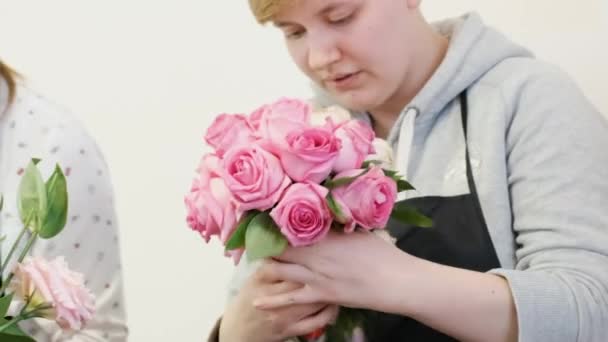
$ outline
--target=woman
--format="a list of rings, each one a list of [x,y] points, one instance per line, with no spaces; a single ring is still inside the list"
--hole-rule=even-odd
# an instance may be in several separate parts
[[[5,255],[22,228],[15,202],[17,190],[23,170],[32,158],[41,158],[39,165],[45,179],[49,177],[56,163],[62,167],[67,179],[69,200],[68,221],[65,228],[57,238],[49,240],[39,239],[32,249],[30,254],[52,258],[63,255],[71,269],[84,275],[87,287],[93,292],[96,302],[94,317],[83,330],[75,332],[62,331],[55,322],[47,320],[28,320],[21,325],[36,341],[127,341],[127,334],[117,222],[113,205],[113,194],[107,166],[96,144],[83,127],[68,111],[38,94],[26,86],[8,66],[0,61],[0,166],[0,191],[4,196],[4,206],[0,218],[0,233],[6,237],[1,255]]]
[[[364,326],[367,341],[608,341],[608,153],[608,124],[567,75],[557,68],[538,61],[527,51],[487,25],[474,13],[436,23],[428,23],[420,12],[420,0],[314,0],[302,1],[250,0],[251,9],[261,23],[271,22],[284,32],[286,44],[293,60],[318,88],[318,102],[340,104],[371,124],[377,135],[387,138],[395,149],[396,167],[419,189],[416,195],[403,199],[433,218],[435,225],[430,231],[391,224],[388,228],[397,240],[396,246],[385,243],[372,234],[333,235],[314,247],[288,249],[279,259],[265,264],[235,286],[235,294],[219,325],[219,341],[277,341],[309,332],[332,321],[338,304],[382,312]]]

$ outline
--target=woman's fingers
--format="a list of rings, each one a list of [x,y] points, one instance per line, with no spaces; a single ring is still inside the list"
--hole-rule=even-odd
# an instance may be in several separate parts
[[[281,262],[307,265],[308,262],[311,262],[311,256],[316,255],[315,250],[319,247],[315,245],[303,247],[289,247],[280,255],[273,258]]]
[[[302,286],[304,287],[291,291],[278,294],[265,296],[254,300],[253,304],[257,309],[264,310],[268,310],[280,308],[291,305],[302,304],[309,304],[323,302],[324,301],[320,294],[309,286]]]
[[[332,305],[328,305],[325,309],[314,315],[305,318],[297,322],[290,326],[287,332],[288,336],[301,336],[306,335],[316,330],[334,322],[338,314],[339,310],[338,306]]]
[[[313,273],[306,267],[296,264],[283,263],[276,261],[271,261],[269,260],[262,265],[258,271],[259,276],[264,280],[270,282],[276,282],[285,281],[303,284],[307,284],[311,282],[313,278]]]
[[[298,289],[304,286],[304,284],[287,281],[277,281],[279,282],[274,282],[268,285],[261,294],[266,296],[279,294],[293,291]]]

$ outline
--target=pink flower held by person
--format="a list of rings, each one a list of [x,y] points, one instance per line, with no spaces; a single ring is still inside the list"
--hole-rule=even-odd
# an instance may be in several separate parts
[[[345,231],[352,232],[357,225],[365,229],[380,229],[385,228],[397,198],[397,186],[395,181],[391,178],[385,175],[381,168],[373,166],[370,170],[349,184],[332,190],[332,195],[343,216],[340,221],[345,224]],[[360,169],[347,171],[336,175],[334,179],[356,176],[365,170]]]
[[[287,132],[294,130],[298,128],[310,126],[311,106],[307,103],[298,99],[282,98],[273,103],[260,107],[249,116],[250,125],[256,129],[256,137],[264,140],[268,150],[274,152],[277,146],[283,145]]]
[[[286,145],[280,147],[279,153],[282,165],[288,175],[296,182],[313,182],[318,184],[327,178],[331,172],[341,147],[341,142],[329,129],[322,127],[308,127],[295,130],[288,133],[285,141]]]
[[[241,144],[245,145],[255,141],[254,132],[248,121],[246,116],[239,114],[221,114],[216,118],[208,129],[205,137],[205,141],[214,148],[218,156],[221,158],[230,147]]]
[[[223,179],[219,176],[218,159],[212,155],[206,155],[198,169],[200,175],[193,181],[190,192],[186,196],[184,200],[187,208],[187,222],[190,228],[200,233],[207,243],[213,235],[218,235],[223,240],[227,238],[233,231],[236,227],[236,223],[239,218],[239,214],[232,196]]]
[[[293,247],[312,245],[325,237],[329,231],[333,220],[325,199],[328,193],[327,189],[317,184],[311,183],[296,183],[289,187],[281,200],[271,212],[270,215],[274,221],[280,228],[281,232]]]
[[[92,293],[85,287],[82,274],[74,272],[69,269],[63,257],[58,257],[50,262],[40,257],[27,257],[22,263],[17,265],[13,286],[17,295],[26,301],[30,297],[28,309],[33,309],[47,304],[50,308],[39,312],[39,317],[54,319],[63,330],[80,330],[91,320],[95,311],[95,299]]]
[[[243,212],[254,209],[264,211],[273,207],[279,200],[284,191],[291,183],[291,181],[284,171],[278,158],[273,155],[256,144],[249,146],[241,146],[228,150],[222,163],[222,176],[228,188],[238,205],[239,211]]]
[[[335,163],[333,170],[338,173],[343,171],[361,168],[363,162],[370,153],[374,153],[374,149],[372,144],[375,134],[369,125],[359,120],[350,120],[337,127],[335,132],[336,136],[342,141],[342,146],[340,150],[339,155]]]

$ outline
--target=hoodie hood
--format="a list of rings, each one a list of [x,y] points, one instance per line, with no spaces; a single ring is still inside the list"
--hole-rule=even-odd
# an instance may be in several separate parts
[[[431,23],[434,28],[449,39],[449,47],[443,60],[435,72],[418,94],[404,109],[392,129],[387,140],[391,145],[395,146],[399,139],[401,123],[410,109],[415,108],[417,113],[416,122],[426,122],[434,120],[448,104],[458,97],[461,92],[469,87],[490,70],[504,60],[515,57],[533,57],[530,51],[521,46],[514,43],[497,30],[485,25],[477,13],[471,12],[461,16]],[[328,94],[317,87],[313,87],[317,104],[324,105],[335,103]],[[352,113],[357,116],[361,115],[369,119],[365,113]]]

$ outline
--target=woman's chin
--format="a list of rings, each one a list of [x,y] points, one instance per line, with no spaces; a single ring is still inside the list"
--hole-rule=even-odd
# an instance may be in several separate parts
[[[376,99],[376,96],[360,91],[356,92],[342,93],[334,95],[341,105],[353,111],[360,112],[365,112],[377,107],[381,101]]]

